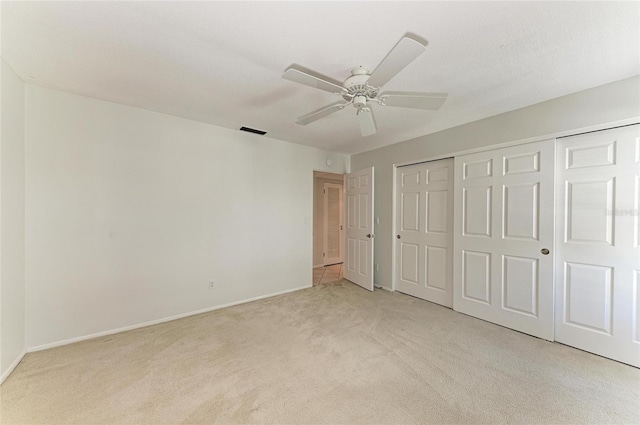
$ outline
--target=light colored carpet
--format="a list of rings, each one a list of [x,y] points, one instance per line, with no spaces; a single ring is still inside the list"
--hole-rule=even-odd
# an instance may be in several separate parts
[[[380,291],[371,293],[343,280],[332,285],[324,285],[293,293],[133,331],[30,354],[0,388],[2,424],[95,424],[262,423],[299,424],[528,423],[640,423],[640,370],[558,344],[551,343],[487,323],[405,295]]]

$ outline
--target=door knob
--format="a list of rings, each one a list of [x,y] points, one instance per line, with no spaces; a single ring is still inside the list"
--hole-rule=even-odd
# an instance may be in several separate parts
[[[401,239],[401,235],[398,234],[397,237],[397,239]]]
[[[549,249],[545,248],[543,248],[542,250],[541,248],[541,253],[544,255],[548,255],[550,253]]]
[[[371,234],[367,234],[366,236],[367,238],[371,238],[373,236]]]

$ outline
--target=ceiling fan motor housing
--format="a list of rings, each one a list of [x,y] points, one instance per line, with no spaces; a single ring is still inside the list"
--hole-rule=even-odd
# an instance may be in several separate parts
[[[369,78],[371,76],[367,75],[353,75],[349,77],[348,77],[343,84],[345,88],[349,89],[353,87],[360,86],[364,86]]]
[[[359,65],[351,70],[351,76],[344,81],[343,85],[347,90],[347,94],[342,96],[346,100],[354,99],[354,105],[357,109],[365,105],[363,104],[359,106],[356,103],[356,98],[360,96],[365,98],[364,100],[366,105],[366,99],[374,99],[377,95],[380,88],[375,88],[368,85],[367,82],[370,78],[370,74],[369,70]]]

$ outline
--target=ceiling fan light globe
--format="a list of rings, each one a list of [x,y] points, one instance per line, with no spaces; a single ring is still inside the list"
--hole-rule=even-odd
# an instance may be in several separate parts
[[[362,107],[366,106],[367,102],[367,97],[362,95],[358,95],[353,98],[353,106],[358,109],[362,108]]]

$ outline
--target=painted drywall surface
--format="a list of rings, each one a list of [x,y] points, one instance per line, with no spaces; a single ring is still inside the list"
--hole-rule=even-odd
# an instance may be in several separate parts
[[[371,166],[375,166],[375,195],[374,204],[375,216],[380,218],[380,224],[375,226],[375,243],[374,264],[379,264],[379,271],[374,274],[375,283],[388,288],[392,287],[392,248],[394,241],[392,217],[393,209],[393,164],[405,164],[411,161],[417,161],[471,149],[546,135],[639,117],[640,113],[640,77],[634,77],[565,96],[492,117],[382,148],[351,156],[351,169],[355,171]]]
[[[24,352],[25,344],[25,217],[24,104],[24,83],[5,62],[1,60],[1,100],[0,169],[0,344],[0,375],[6,378],[6,374]]]
[[[314,265],[321,265],[325,262],[323,256],[324,246],[324,184],[327,183],[343,184],[342,176],[338,176],[334,179],[319,177],[314,178],[314,213],[313,217],[314,223],[314,234],[313,263]]]
[[[27,348],[31,348],[303,286],[311,286],[313,170],[343,173],[348,169],[349,157],[153,112],[27,85],[26,90],[26,286]],[[215,289],[209,289],[209,280],[215,279]],[[330,168],[324,162],[329,158],[334,162]]]

